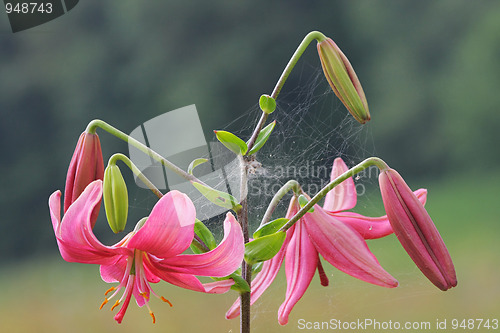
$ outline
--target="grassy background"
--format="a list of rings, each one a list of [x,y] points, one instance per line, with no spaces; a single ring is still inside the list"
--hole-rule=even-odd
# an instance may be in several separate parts
[[[327,321],[333,318],[346,321],[369,318],[379,321],[408,321],[429,322],[433,325],[438,320],[458,318],[500,318],[498,277],[500,273],[499,259],[500,245],[497,239],[499,232],[497,209],[497,193],[500,183],[498,178],[476,179],[467,174],[468,179],[457,176],[435,183],[429,188],[428,209],[442,234],[454,260],[459,282],[458,287],[446,292],[439,291],[419,272],[393,236],[369,244],[381,263],[401,283],[397,289],[386,289],[361,282],[335,269],[328,264],[324,265],[330,280],[330,286],[321,288],[318,277],[314,278],[309,289],[293,310],[288,326],[280,326],[276,319],[277,310],[284,297],[285,281],[282,271],[269,290],[253,308],[253,332],[300,332],[296,322],[301,318],[307,321]],[[155,290],[173,303],[172,308],[154,298],[150,303],[158,322],[153,325],[146,309],[139,308],[132,302],[121,326],[115,323],[109,306],[99,311],[98,307],[103,299],[103,292],[109,287],[99,278],[97,266],[65,263],[55,252],[53,257],[43,257],[2,267],[0,271],[0,283],[2,290],[0,301],[0,324],[4,332],[134,332],[238,332],[238,320],[224,320],[224,314],[236,295],[232,293],[224,295],[206,295],[188,291],[163,283],[154,286]],[[377,206],[379,197],[370,198],[370,206]]]

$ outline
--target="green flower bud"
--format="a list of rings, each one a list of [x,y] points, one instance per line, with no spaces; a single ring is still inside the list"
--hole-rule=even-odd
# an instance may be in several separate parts
[[[356,120],[362,124],[370,120],[370,115],[365,95],[360,82],[352,66],[347,58],[334,42],[331,38],[327,38],[317,43],[317,47],[323,70],[326,77],[332,89],[337,96]]]
[[[264,113],[269,114],[275,111],[276,107],[276,103],[275,99],[270,96],[266,94],[265,94],[261,96],[259,100],[259,105],[261,109]]]
[[[105,209],[108,223],[113,232],[116,233],[123,231],[126,225],[128,212],[128,193],[126,184],[118,166],[114,164],[108,164],[104,174],[103,185],[103,196]]]

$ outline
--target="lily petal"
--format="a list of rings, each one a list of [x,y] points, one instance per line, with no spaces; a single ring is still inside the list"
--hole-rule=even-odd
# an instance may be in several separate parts
[[[376,258],[370,251],[366,243],[359,233],[347,225],[326,213],[320,206],[316,205],[314,213],[306,213],[303,218],[307,230],[311,239],[319,253],[331,264],[340,270],[352,276],[367,282],[386,287],[395,287],[399,284],[395,279],[380,266]]]
[[[342,222],[350,226],[359,233],[365,239],[375,239],[384,237],[393,233],[393,229],[386,214],[380,217],[369,217],[352,212],[327,212],[326,213],[336,218]],[[414,193],[422,204],[425,205],[427,194],[427,189],[420,189],[414,192]]]
[[[323,207],[325,210],[334,212],[338,211],[351,209],[355,207],[357,199],[356,189],[352,176],[346,180],[327,193]],[[349,170],[344,161],[340,158],[336,158],[333,164],[330,181],[332,181],[342,174]]]
[[[171,272],[165,270],[158,266],[158,259],[148,256],[149,259],[145,265],[153,274],[157,276],[161,279],[167,282],[180,287],[183,288],[200,292],[207,292],[205,288],[199,280],[194,275]]]
[[[239,266],[243,259],[245,249],[243,235],[239,224],[231,213],[227,213],[224,223],[224,239],[216,248],[208,252],[200,254],[190,254],[168,257],[157,263],[157,267],[173,272],[183,273],[203,276],[224,277],[234,272]]]
[[[189,247],[194,235],[194,225],[196,212],[193,203],[185,194],[175,190],[169,192],[160,199],[153,208],[151,213],[144,225],[131,237],[127,247],[131,249],[138,249],[149,253],[161,258],[167,258],[181,253]]]
[[[319,258],[316,250],[309,237],[302,221],[298,221],[295,226],[292,237],[287,247],[285,258],[285,267],[287,283],[287,289],[285,299],[278,311],[278,322],[282,325],[287,325],[289,315],[294,306],[304,294],[314,275],[317,267]]]
[[[204,283],[203,286],[205,288],[205,292],[207,293],[220,294],[224,293],[230,290],[231,286],[234,285],[234,281],[231,279],[226,279],[228,280],[217,281],[209,283]]]
[[[387,216],[377,217],[369,217],[359,214],[351,212],[347,212],[331,213],[327,212],[327,214],[350,226],[355,230],[365,239],[375,239],[384,237],[389,235],[393,233],[393,231]]]
[[[69,262],[90,263],[95,264],[108,265],[112,264],[118,260],[119,255],[131,253],[129,249],[106,246],[99,242],[92,231],[91,223],[92,213],[97,205],[99,204],[102,196],[102,180],[96,180],[88,185],[79,197],[69,207],[61,222],[60,215],[60,210],[61,206],[60,202],[61,192],[57,191],[52,194],[49,199],[49,207],[53,226],[58,245],[63,259]]]

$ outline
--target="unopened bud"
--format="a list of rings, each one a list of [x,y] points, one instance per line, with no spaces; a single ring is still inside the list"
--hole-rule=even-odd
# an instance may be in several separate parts
[[[411,190],[400,175],[394,169],[387,169],[380,172],[379,180],[382,197],[389,221],[395,234],[402,245],[411,258],[426,277],[435,285],[440,289],[444,291],[456,286],[457,280],[453,263],[448,251],[435,225],[423,205]]]
[[[109,226],[115,234],[116,233],[123,231],[126,225],[128,212],[128,193],[127,188],[119,167],[115,164],[108,164],[104,174],[103,187],[103,195],[106,214]]]
[[[261,109],[264,113],[269,114],[275,111],[276,107],[276,103],[275,99],[268,95],[265,94],[261,96],[259,100],[259,105]]]
[[[85,131],[80,136],[69,166],[66,179],[64,205],[64,212],[66,212],[70,206],[80,195],[91,182],[98,179],[103,179],[104,168],[101,147],[99,138],[97,134]],[[91,226],[94,227],[99,211],[100,205],[97,205],[92,213],[91,220]]]
[[[347,58],[330,37],[324,40],[317,43],[317,47],[323,70],[326,77],[332,89],[337,96],[356,120],[362,124],[370,120],[370,116],[366,98],[360,82],[352,66]]]

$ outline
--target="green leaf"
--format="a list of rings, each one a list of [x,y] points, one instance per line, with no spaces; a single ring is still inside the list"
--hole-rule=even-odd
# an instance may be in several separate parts
[[[235,283],[232,287],[231,285],[231,289],[236,291],[239,292],[250,292],[251,290],[250,286],[249,285],[246,280],[241,277],[240,275],[234,273],[229,276],[229,277],[233,279]]]
[[[261,271],[263,266],[263,262],[260,262],[254,265],[252,265],[252,273],[253,275],[257,274]]]
[[[204,196],[210,201],[218,206],[233,210],[237,213],[241,208],[241,206],[233,196],[225,192],[219,191],[196,182],[191,181],[192,185]]]
[[[248,154],[251,155],[255,153],[263,147],[263,146],[267,141],[276,124],[276,121],[274,121],[265,127],[264,127],[258,135],[254,145]]]
[[[260,227],[254,232],[253,237],[255,239],[260,238],[267,235],[273,234],[276,232],[290,220],[286,218],[280,218],[269,222],[264,225]]]
[[[248,149],[248,147],[246,143],[241,139],[235,135],[229,132],[225,131],[214,131],[218,140],[231,151],[238,155],[238,154],[245,155]]]
[[[193,174],[193,170],[195,167],[208,161],[208,159],[203,158],[199,158],[194,160],[193,160],[188,167],[187,172],[192,175]]]
[[[212,249],[216,248],[217,244],[213,235],[211,231],[206,227],[204,223],[197,219],[195,221],[194,227],[194,231],[195,233],[203,243],[207,246],[209,250],[214,250]],[[199,253],[200,250],[202,252],[200,253],[207,252],[198,244],[197,240],[193,240],[191,249],[194,251],[192,252]],[[194,246],[196,250],[193,250],[193,246]]]
[[[300,195],[298,199],[299,203],[300,206],[303,207],[310,201],[303,195]],[[314,212],[314,206],[313,206],[307,211],[310,212]]]
[[[250,287],[246,281],[241,276],[241,270],[240,268],[236,270],[236,271],[229,275],[224,277],[210,277],[214,280],[217,281],[221,281],[231,279],[233,279],[235,283],[234,284],[231,288],[233,290],[240,292],[249,292],[251,291]]]
[[[252,265],[260,262],[268,260],[274,257],[279,251],[286,237],[286,233],[284,231],[268,235],[262,237],[245,244],[245,253],[244,257],[246,262]]]

